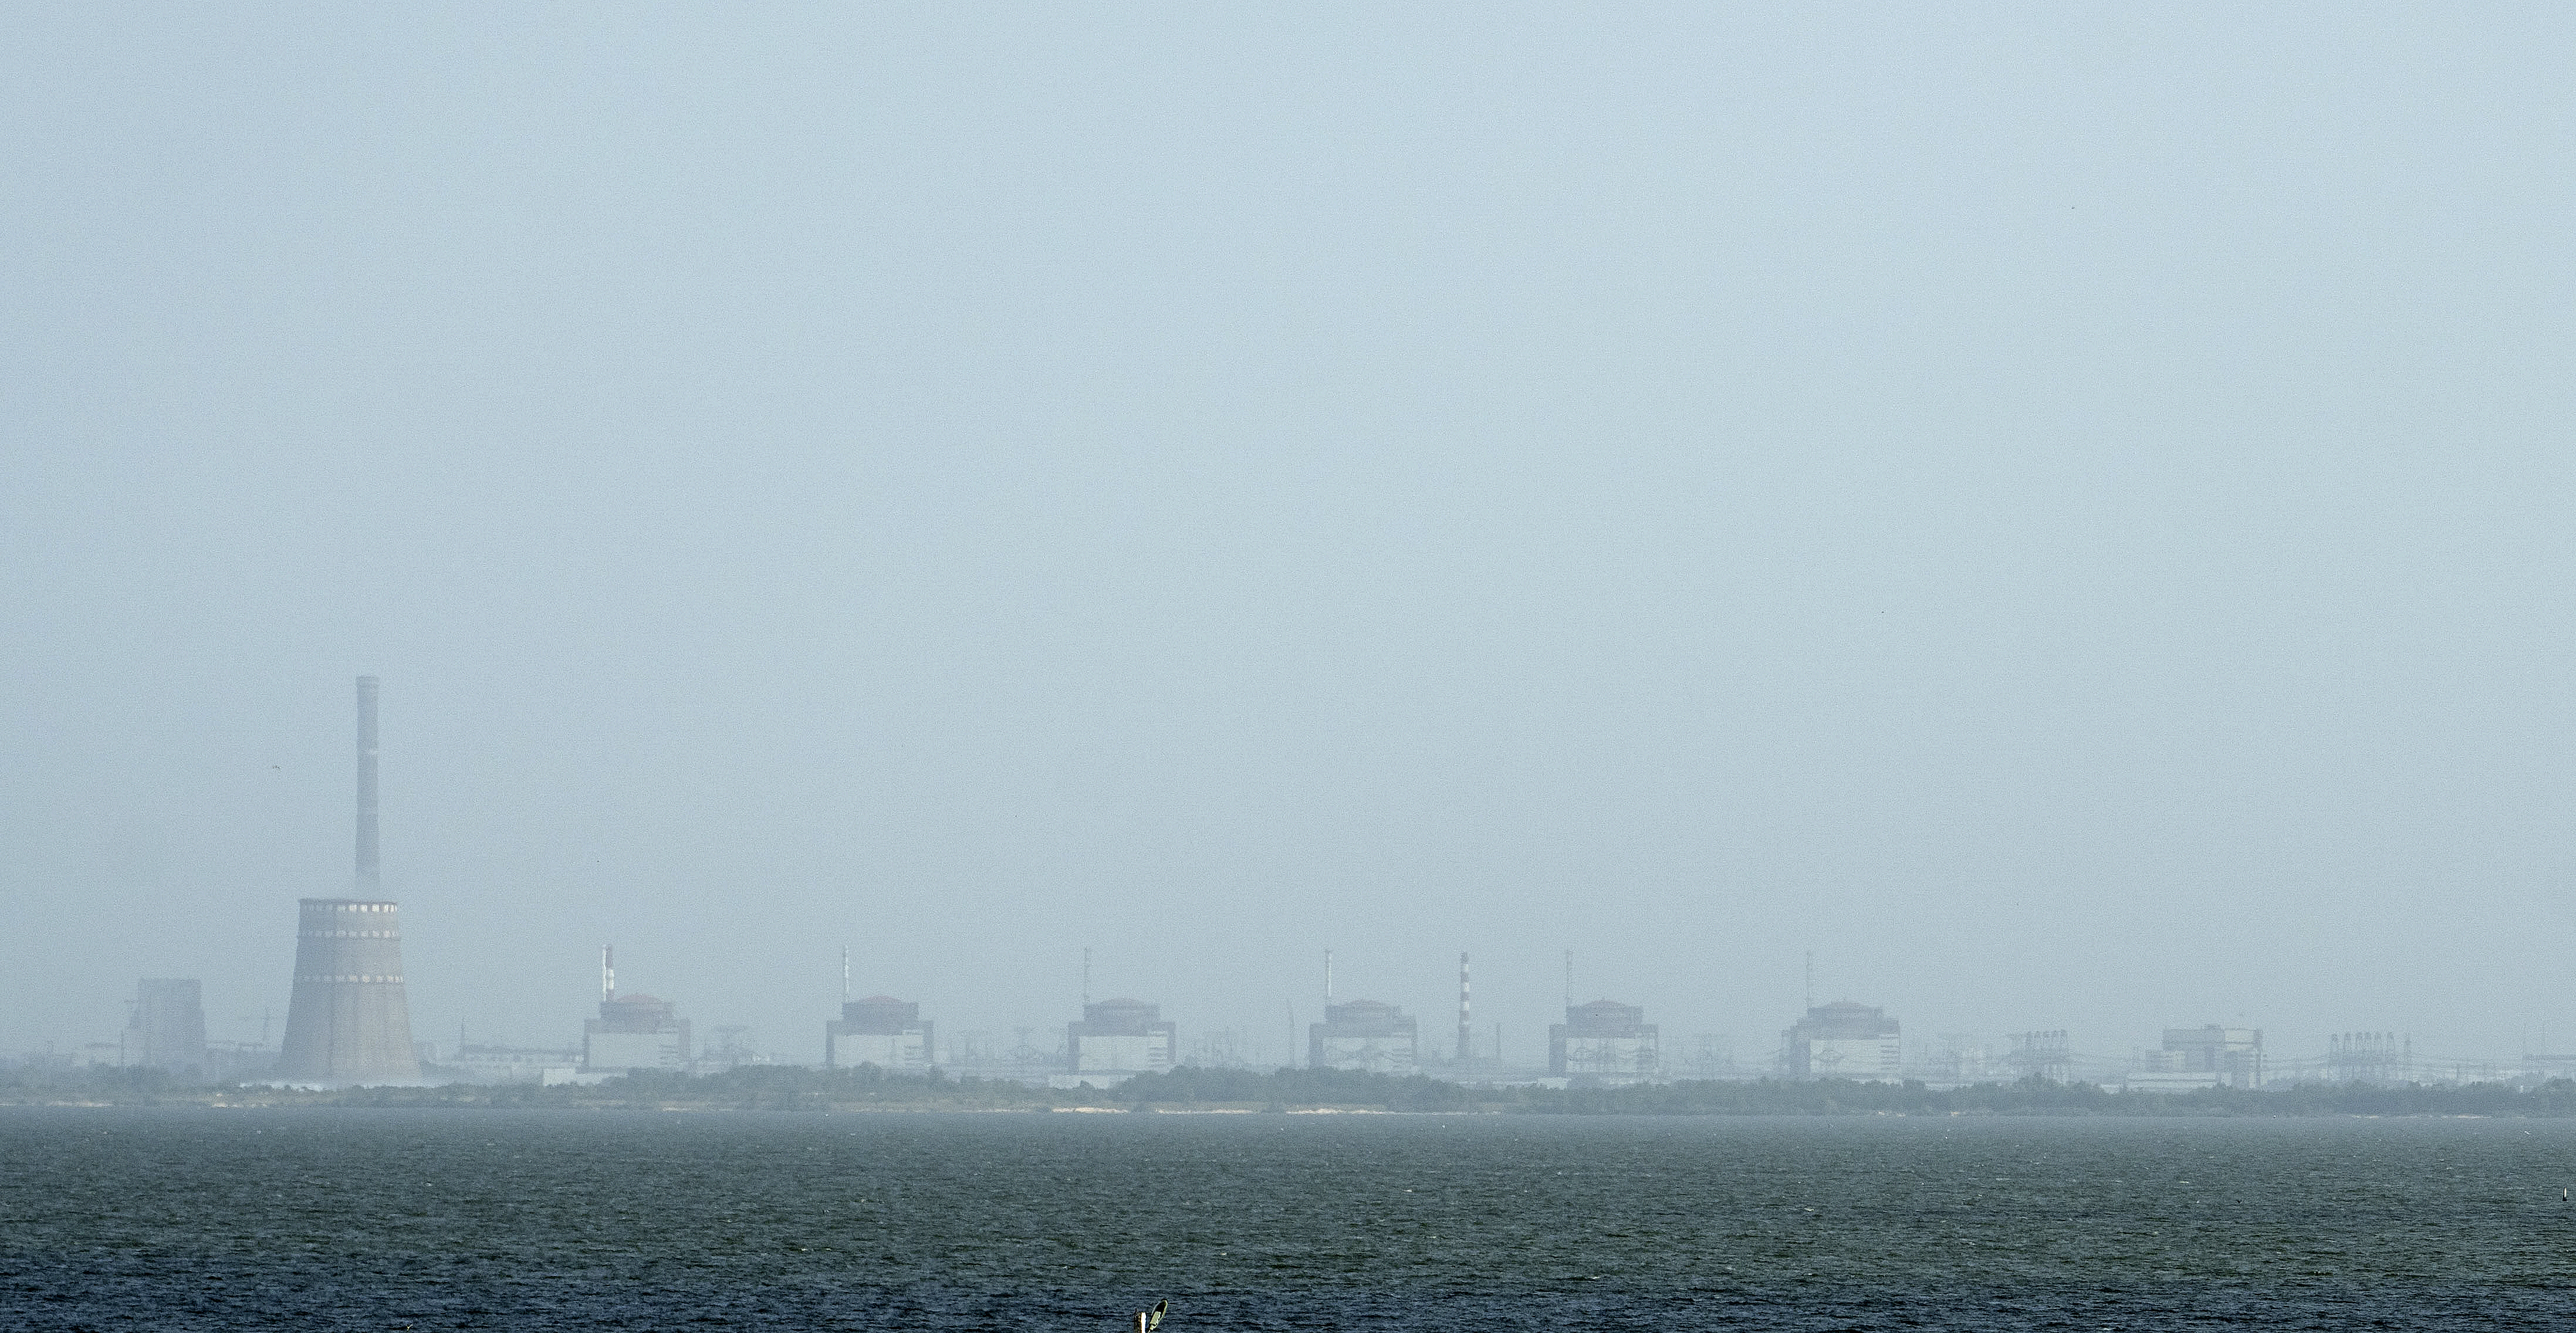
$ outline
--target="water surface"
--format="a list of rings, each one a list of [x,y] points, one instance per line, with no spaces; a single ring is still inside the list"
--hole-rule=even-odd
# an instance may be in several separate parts
[[[1170,1296],[1176,1333],[1237,1329],[2458,1328],[2576,1328],[2576,1126],[2561,1121],[1599,1118],[1216,1115],[941,1115],[192,1108],[0,1110],[0,1326],[36,1329],[871,1328],[1117,1329],[1123,1313]]]

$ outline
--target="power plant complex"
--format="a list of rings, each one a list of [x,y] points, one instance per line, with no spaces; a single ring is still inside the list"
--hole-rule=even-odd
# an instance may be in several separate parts
[[[2576,1056],[2526,1056],[2520,1063],[2419,1060],[2412,1039],[2386,1030],[2334,1034],[2321,1060],[2274,1062],[2259,1028],[2213,1024],[2163,1029],[2160,1046],[2112,1059],[2079,1056],[2063,1028],[2011,1034],[2000,1047],[1949,1034],[1910,1049],[1899,1019],[1882,1008],[1845,1000],[1810,1005],[1780,1036],[1776,1059],[1740,1067],[1724,1034],[1693,1034],[1671,1061],[1645,1008],[1606,998],[1575,1004],[1571,952],[1562,1021],[1547,1026],[1544,1065],[1505,1061],[1500,1023],[1485,1041],[1474,1024],[1469,954],[1457,955],[1455,1040],[1424,1048],[1417,1019],[1396,1002],[1335,997],[1331,953],[1325,953],[1322,1019],[1298,1030],[1291,1006],[1289,1060],[1264,1061],[1264,1045],[1234,1028],[1202,1035],[1188,1049],[1159,1004],[1135,998],[1090,999],[1090,950],[1084,950],[1082,1006],[1053,1050],[1031,1040],[1042,1028],[1024,1026],[1007,1049],[982,1032],[946,1042],[919,1002],[882,994],[851,998],[849,952],[842,951],[840,1012],[822,1024],[821,1065],[832,1068],[1008,1078],[1063,1087],[1101,1087],[1198,1063],[1230,1067],[1298,1063],[1312,1069],[1483,1082],[1545,1082],[1563,1086],[1611,1086],[1681,1077],[1924,1082],[1936,1086],[2022,1079],[2093,1082],[2153,1093],[2260,1088],[2278,1080],[2377,1083],[2489,1081],[2561,1075],[2576,1067]],[[291,992],[282,1043],[242,1043],[209,1042],[202,985],[192,978],[142,979],[117,1042],[84,1045],[69,1063],[150,1068],[187,1081],[257,1078],[320,1087],[448,1081],[590,1082],[639,1073],[695,1074],[779,1058],[754,1054],[741,1027],[716,1027],[716,1041],[702,1049],[675,1002],[617,990],[614,949],[601,948],[599,1002],[575,1045],[536,1049],[458,1044],[430,1069],[412,1035],[399,905],[381,891],[378,678],[356,678],[354,866],[349,896],[300,899]]]

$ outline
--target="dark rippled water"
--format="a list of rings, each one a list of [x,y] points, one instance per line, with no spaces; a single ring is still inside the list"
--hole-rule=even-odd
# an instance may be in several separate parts
[[[0,1112],[0,1327],[33,1329],[880,1328],[1120,1329],[1123,1313],[1170,1296],[1176,1333],[1235,1329],[2576,1328],[2575,1125],[2497,1121],[1668,1120],[1314,1116],[865,1116],[437,1111],[20,1110]]]

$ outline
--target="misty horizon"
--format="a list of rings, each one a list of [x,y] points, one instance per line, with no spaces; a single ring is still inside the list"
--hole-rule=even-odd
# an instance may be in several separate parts
[[[1327,948],[1338,994],[1401,1004],[1443,1050],[1459,951],[1475,957],[1477,1019],[1531,1059],[1564,995],[1642,1005],[1672,1054],[1702,1032],[1761,1062],[1806,996],[1886,1007],[1912,1039],[2060,1028],[2103,1057],[2206,1022],[2258,1026],[2283,1058],[2368,1029],[2459,1059],[2576,1045],[2558,967],[2576,848],[2569,523],[2566,13],[2188,8],[2159,17],[1991,8],[1870,20],[1657,7],[1585,18],[1540,7],[1287,13],[618,13],[30,14],[7,55],[9,394],[0,403],[7,838],[0,1051],[113,1039],[140,977],[202,978],[209,1036],[240,1041],[288,1009],[298,899],[351,891],[350,678],[382,676],[382,893],[401,904],[413,1035],[539,1045],[579,1033],[608,943],[627,989],[816,1060],[850,946],[854,994],[918,1000],[945,1033],[1062,1027],[1082,990],[1154,1001],[1183,1030],[1270,1034],[1319,1019]]]

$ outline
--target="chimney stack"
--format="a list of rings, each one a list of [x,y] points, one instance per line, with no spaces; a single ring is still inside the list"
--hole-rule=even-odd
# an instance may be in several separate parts
[[[378,823],[379,790],[378,773],[378,677],[369,675],[357,677],[357,758],[355,871],[354,892],[359,899],[376,899],[381,894]]]
[[[1472,1044],[1469,955],[1462,950],[1459,962],[1459,993],[1456,1060],[1463,1065],[1471,1058]]]

